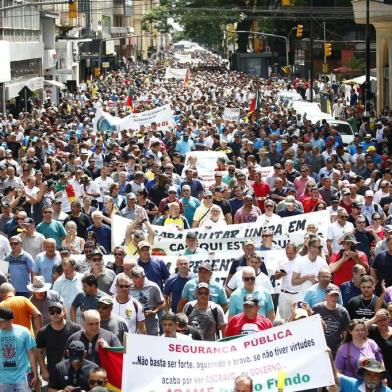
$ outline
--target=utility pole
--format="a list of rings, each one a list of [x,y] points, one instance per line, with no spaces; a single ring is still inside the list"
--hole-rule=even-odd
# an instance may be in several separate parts
[[[368,116],[370,111],[370,9],[369,11],[370,5],[370,1],[366,0],[366,22],[365,39],[366,43],[365,47],[366,57],[366,70],[365,93],[364,101],[365,106],[365,115]]]
[[[310,13],[310,102],[313,102],[313,93],[314,73],[314,64],[313,41],[313,0],[311,0],[311,4],[310,5],[311,9]]]

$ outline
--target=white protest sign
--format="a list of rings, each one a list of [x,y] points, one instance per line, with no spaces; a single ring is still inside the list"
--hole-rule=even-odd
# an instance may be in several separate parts
[[[126,343],[126,352],[123,359],[122,391],[134,392],[232,392],[235,378],[240,375],[252,376],[255,391],[263,391],[274,392],[278,390],[277,385],[278,372],[285,372],[284,391],[291,392],[333,385],[334,379],[320,317],[316,315],[257,333],[224,342],[212,342],[175,339],[143,335],[127,334]]]
[[[323,238],[326,238],[329,219],[329,213],[325,210],[306,214],[302,214],[291,217],[281,218],[278,222],[274,221],[270,222],[266,225],[258,222],[217,227],[211,229],[201,228],[186,230],[179,230],[175,228],[167,226],[153,226],[155,232],[154,247],[160,249],[160,253],[164,255],[177,255],[184,250],[186,234],[190,231],[195,232],[198,238],[199,247],[208,252],[236,251],[241,250],[243,242],[248,239],[253,239],[258,247],[261,243],[261,236],[263,228],[270,227],[274,234],[274,242],[283,247],[290,242],[298,245],[303,243],[303,238],[306,231],[306,226],[310,224],[315,224],[318,228],[318,235]],[[126,218],[114,215],[112,225],[112,246],[121,245],[124,239],[126,227],[129,222]]]
[[[188,71],[187,69],[175,68],[166,68],[165,77],[167,79],[171,79],[173,78],[179,80],[185,80]]]
[[[223,120],[228,121],[238,121],[240,117],[240,108],[225,108],[222,116]]]
[[[151,123],[156,122],[158,130],[166,131],[169,127],[174,125],[173,112],[171,109],[170,104],[167,104],[162,106],[139,113],[134,113],[123,118],[112,116],[109,113],[98,110],[93,120],[93,124],[94,130],[102,132],[107,131],[119,131],[125,129],[139,130],[143,124],[147,130],[151,127]]]
[[[192,62],[192,58],[191,54],[185,54],[175,53],[175,58],[178,62],[183,64]]]

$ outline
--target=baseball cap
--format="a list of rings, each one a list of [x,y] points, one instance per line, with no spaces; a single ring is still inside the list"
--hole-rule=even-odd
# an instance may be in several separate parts
[[[392,232],[392,225],[388,225],[384,226],[384,231],[387,232]]]
[[[367,370],[374,373],[384,373],[385,369],[384,365],[380,362],[374,359],[368,358],[363,358],[358,361],[359,374],[360,374],[365,370]]]
[[[186,239],[197,239],[197,234],[194,232],[188,232],[186,235]]]
[[[308,317],[308,314],[306,310],[302,308],[296,308],[294,312],[295,312],[294,320],[298,320],[299,319]]]
[[[255,247],[256,247],[255,243],[252,239],[248,239],[244,242],[244,246],[251,245]]]
[[[325,293],[328,295],[336,294],[339,295],[340,293],[340,289],[336,286],[330,286],[326,288]]]
[[[210,196],[212,197],[213,196],[211,191],[208,191],[204,192],[204,193],[203,197]]]
[[[367,152],[374,151],[376,151],[376,148],[374,146],[370,146],[367,148]]]
[[[343,235],[340,240],[340,243],[345,242],[351,242],[355,244],[359,243],[357,242],[354,234],[350,233],[347,233]]]
[[[131,192],[127,194],[127,199],[136,199],[136,195],[132,192]]]
[[[361,204],[357,202],[352,202],[352,203],[351,207],[354,208],[361,208]]]
[[[71,342],[68,348],[69,355],[69,359],[72,363],[72,361],[81,360],[83,359],[85,350],[85,347],[83,343],[79,341],[74,341],[72,342]]]
[[[256,297],[252,295],[247,295],[244,297],[244,301],[243,304],[246,305],[257,305],[259,304],[259,300]]]
[[[35,223],[34,219],[30,218],[25,218],[24,223],[25,224],[35,224]]]
[[[101,303],[107,305],[113,305],[113,299],[109,296],[104,296],[100,298],[99,297],[98,303]]]
[[[48,303],[48,308],[51,309],[49,308],[54,308],[63,309],[63,304],[59,303],[61,302],[56,301],[52,301]]]
[[[139,241],[138,248],[139,250],[144,247],[145,247],[151,248],[151,246],[149,242],[147,241],[141,241],[140,243]]]
[[[70,248],[68,247],[61,247],[59,251],[60,254],[70,254]]]
[[[215,176],[223,177],[221,176],[223,175],[221,171],[215,171],[214,173],[214,177]]]
[[[352,194],[350,192],[350,190],[346,189],[345,189],[342,191],[342,193],[344,196]]]
[[[170,186],[168,189],[168,193],[172,192],[177,193],[177,190],[175,186]]]
[[[224,188],[220,186],[218,186],[215,188],[215,192],[224,192]]]
[[[365,193],[365,197],[374,197],[374,192],[371,190],[367,190]]]
[[[2,307],[4,308],[0,308],[0,321],[12,320],[14,316],[13,315],[13,311],[10,309],[6,308]]]
[[[198,290],[202,288],[210,290],[209,287],[209,285],[208,284],[204,282],[201,282],[197,285],[196,290]]]
[[[212,271],[212,267],[210,263],[204,261],[199,264],[198,269],[205,269],[209,271]]]

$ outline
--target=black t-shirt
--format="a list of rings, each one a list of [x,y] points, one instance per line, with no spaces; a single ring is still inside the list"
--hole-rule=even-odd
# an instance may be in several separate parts
[[[378,282],[381,282],[384,278],[386,287],[388,287],[392,285],[392,254],[391,256],[387,250],[386,252],[382,252],[378,254],[375,258],[373,262],[372,267],[377,270],[377,278]]]
[[[386,368],[389,372],[391,377],[392,367],[392,336],[388,339],[387,340],[382,337],[377,327],[373,325],[369,329],[369,338],[373,339],[376,342],[380,349],[383,356],[384,363]]]
[[[64,221],[64,226],[67,222],[72,221],[77,225],[77,235],[80,237],[85,239],[87,236],[87,228],[92,225],[92,223],[88,215],[83,213],[81,213],[79,217],[75,217],[71,216],[67,217]]]
[[[66,359],[56,364],[54,371],[49,380],[49,387],[58,390],[62,390],[68,386],[79,387],[83,390],[89,390],[90,388],[88,384],[88,377],[90,370],[98,367],[96,364],[87,360],[83,360],[82,368],[77,371],[72,367],[70,361]]]
[[[231,206],[229,201],[224,199],[220,201],[218,201],[215,199],[213,199],[213,204],[220,206],[220,207],[222,210],[224,215],[226,216],[226,214],[230,214],[232,213]]]
[[[50,324],[48,324],[39,331],[36,337],[37,348],[45,349],[47,358],[47,365],[49,373],[52,374],[56,363],[60,362],[64,356],[64,352],[67,341],[70,336],[81,329],[79,325],[71,321],[67,321],[63,329],[59,330],[54,330]]]
[[[375,295],[369,300],[363,300],[361,295],[354,297],[348,302],[346,307],[349,313],[351,320],[356,319],[360,319],[364,318],[367,319],[371,319],[375,314],[375,306],[379,297]]]
[[[237,272],[238,268],[239,268],[247,266],[247,262],[245,256],[243,256],[234,260],[233,261],[230,267],[229,274],[233,275]],[[260,271],[266,275],[269,276],[264,261],[260,266]]]

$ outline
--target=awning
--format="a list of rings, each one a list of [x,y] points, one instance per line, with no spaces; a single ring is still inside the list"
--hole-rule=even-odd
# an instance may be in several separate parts
[[[44,80],[44,83],[47,84],[58,87],[61,89],[65,89],[66,88],[65,84],[62,83],[54,80]]]
[[[366,76],[364,75],[359,77],[347,80],[345,80],[341,83],[345,84],[349,84],[352,85],[357,84],[361,85],[362,84],[366,81]],[[370,76],[370,81],[375,81],[378,80],[374,77]]]

